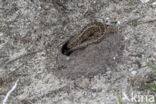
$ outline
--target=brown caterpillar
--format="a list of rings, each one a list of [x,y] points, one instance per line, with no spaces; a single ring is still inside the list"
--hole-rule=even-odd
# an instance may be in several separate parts
[[[92,44],[95,44],[101,42],[105,37],[106,39],[106,36],[108,33],[117,32],[117,28],[109,25],[104,24],[100,22],[94,22],[92,23],[91,23],[84,27],[81,32],[77,35],[71,38],[63,45],[61,50],[62,52],[62,54],[69,56],[73,51],[84,48]]]

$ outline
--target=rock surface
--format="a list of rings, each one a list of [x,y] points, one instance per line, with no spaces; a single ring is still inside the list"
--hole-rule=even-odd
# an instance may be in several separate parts
[[[138,89],[143,82],[143,86],[147,82],[153,83],[154,81],[149,80],[155,78],[148,77],[143,80],[138,79],[148,75],[156,77],[148,73],[154,73],[146,64],[149,59],[155,66],[156,58],[156,21],[150,22],[147,21],[156,19],[156,8],[153,4],[155,0],[151,0],[147,3],[143,3],[139,0],[0,0],[0,102],[2,102],[7,93],[18,79],[19,81],[15,90],[11,94],[8,99],[7,104],[65,104],[115,104],[119,102],[119,96],[123,93],[130,97],[132,92],[137,94],[148,95],[148,92],[146,88],[142,87]],[[72,54],[71,57],[67,57],[60,54],[60,47],[69,37],[76,34],[87,24],[91,22],[96,21],[111,23],[116,20],[121,25],[130,20],[136,20],[132,22],[125,24],[120,32],[112,35],[98,44],[90,46],[82,50],[77,51]],[[129,101],[123,100],[124,104]],[[121,48],[117,47],[121,45]],[[63,62],[62,60],[68,60]]]

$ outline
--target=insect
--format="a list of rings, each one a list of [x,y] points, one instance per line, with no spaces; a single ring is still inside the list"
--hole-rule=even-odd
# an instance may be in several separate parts
[[[62,50],[62,54],[69,56],[72,52],[77,50],[80,49],[87,47],[87,46],[101,42],[105,37],[106,39],[107,34],[112,33],[113,33],[117,32],[117,28],[113,26],[105,24],[101,22],[92,22],[94,23],[90,23],[82,29],[82,31],[76,35],[72,37],[68,40],[67,41],[62,47],[61,52]]]

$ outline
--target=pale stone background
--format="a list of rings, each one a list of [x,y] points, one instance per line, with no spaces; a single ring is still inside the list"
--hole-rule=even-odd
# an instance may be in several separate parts
[[[95,70],[92,68],[93,75],[91,79],[86,76],[83,77],[84,73],[90,72],[89,68],[85,72],[86,65],[78,64],[80,63],[70,65],[66,64],[69,68],[64,71],[58,71],[58,63],[61,62],[60,57],[64,57],[67,61],[72,60],[75,62],[81,62],[81,58],[76,57],[88,56],[84,53],[88,53],[92,55],[92,60],[96,53],[103,52],[107,46],[103,46],[106,41],[104,41],[96,45],[88,47],[86,49],[75,52],[72,56],[68,57],[60,55],[60,46],[71,36],[77,33],[87,24],[93,21],[107,22],[114,21],[118,21],[119,25],[127,21],[139,18],[139,21],[144,21],[156,19],[156,5],[155,0],[151,0],[148,2],[144,3],[139,0],[0,0],[0,102],[2,102],[7,92],[11,89],[15,82],[19,79],[17,87],[8,99],[7,104],[117,104],[119,99],[118,98],[123,92],[131,98],[131,92],[145,94],[145,95],[149,94],[144,85],[148,82],[152,83],[155,78],[151,70],[146,63],[148,60],[152,60],[153,64],[156,62],[156,22],[141,24],[136,25],[137,20],[132,23],[126,24],[122,30],[115,36],[118,36],[119,40],[115,40],[120,43],[122,49],[118,52],[123,54],[119,57],[118,63],[114,66],[115,61],[111,62],[107,67],[101,67],[106,61],[104,57],[102,59],[99,55],[95,56],[96,60],[100,59],[105,61],[100,63],[100,67],[96,64]],[[73,69],[73,65],[77,66],[77,76],[72,80],[70,71]],[[87,57],[84,57],[83,62],[87,62]],[[82,77],[80,71],[83,71]],[[93,50],[93,54],[89,51]],[[126,104],[127,101],[122,101]],[[98,47],[97,52],[95,49]],[[100,70],[96,71],[99,67]],[[80,67],[83,70],[79,70]],[[116,52],[113,48],[112,50]]]

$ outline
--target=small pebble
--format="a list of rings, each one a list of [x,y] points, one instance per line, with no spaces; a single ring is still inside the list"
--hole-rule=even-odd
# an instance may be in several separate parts
[[[154,7],[156,7],[156,2],[153,2],[152,5]]]
[[[151,0],[139,0],[143,3],[146,3],[150,1]]]
[[[4,33],[0,32],[0,37],[4,35],[2,34]]]
[[[97,1],[93,1],[94,5],[96,2]]]
[[[117,21],[117,24],[120,25],[122,23],[119,21]]]
[[[114,61],[116,58],[117,57],[113,57]]]
[[[137,73],[137,71],[132,71],[131,73],[132,75],[136,75]]]
[[[66,60],[69,61],[70,59],[70,57],[67,57]]]

